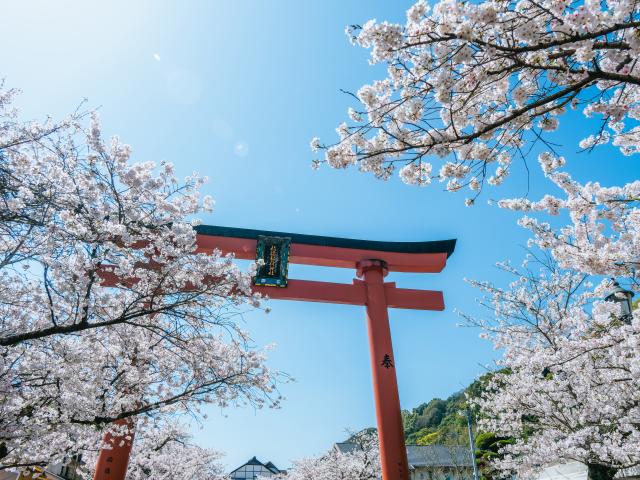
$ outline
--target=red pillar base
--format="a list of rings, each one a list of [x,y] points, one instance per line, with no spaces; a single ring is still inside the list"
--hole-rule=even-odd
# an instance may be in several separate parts
[[[104,444],[110,445],[111,449],[102,448],[99,455],[93,480],[125,480],[128,464],[133,442],[133,434],[132,423],[127,420],[119,420],[113,423],[121,426],[128,425],[131,432],[126,439],[124,436],[114,435],[110,433],[106,433],[103,440]]]

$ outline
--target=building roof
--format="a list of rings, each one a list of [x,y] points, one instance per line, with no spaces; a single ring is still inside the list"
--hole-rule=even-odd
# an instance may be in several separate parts
[[[425,466],[454,467],[472,467],[473,465],[470,452],[468,447],[460,446],[432,445],[407,445],[407,450],[408,462],[410,466],[418,467]]]
[[[636,466],[623,469],[619,470],[616,475],[615,478],[640,478],[640,465],[636,465]]]
[[[248,229],[207,225],[199,225],[194,228],[198,234],[226,237],[232,237],[252,239],[256,239],[261,236],[285,237],[290,238],[292,243],[356,249],[362,249],[386,252],[409,253],[446,253],[448,258],[453,252],[456,244],[456,239],[434,241],[412,242],[380,241],[362,240],[292,233]]]
[[[554,463],[548,465],[536,476],[536,480],[587,480],[588,474],[588,467],[584,463],[573,460]],[[614,478],[622,480],[628,480],[640,478],[640,465],[622,469],[617,472]]]
[[[270,461],[268,461],[264,466],[274,473],[277,473],[275,474],[282,472]]]
[[[471,460],[471,456],[468,448],[463,446],[429,445],[406,445],[409,466],[414,468],[423,467],[467,467],[471,468],[473,464]],[[341,453],[351,453],[361,448],[358,444],[350,442],[336,443],[334,447]]]
[[[19,480],[23,479],[26,480],[32,478],[32,475],[22,475],[16,472],[4,471],[0,471],[0,480]],[[38,474],[38,478],[45,480],[65,480],[64,478],[58,475],[47,470],[46,469],[43,473],[40,469],[33,475]]]
[[[268,463],[263,463],[254,456],[244,464],[238,467],[228,474],[231,474],[237,471],[243,467],[247,465],[256,465],[261,466],[265,468],[275,474],[282,473],[286,470],[281,470],[276,467],[271,461],[266,462]]]
[[[334,448],[336,449],[341,453],[353,453],[353,452],[361,449],[361,446],[358,444],[350,442],[342,442],[334,444]]]
[[[265,466],[254,456],[248,462],[247,461],[245,465],[261,465]]]

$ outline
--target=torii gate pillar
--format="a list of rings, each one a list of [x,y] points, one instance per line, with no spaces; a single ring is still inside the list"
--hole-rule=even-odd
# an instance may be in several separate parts
[[[110,448],[102,448],[99,455],[94,473],[93,480],[125,480],[127,469],[132,448],[134,435],[131,420],[118,420],[114,422],[117,426],[129,427],[129,436],[113,435],[107,431],[102,442]]]
[[[384,278],[388,272],[386,262],[379,260],[364,260],[357,263],[357,272],[359,277],[363,277],[366,290],[366,311],[370,351],[370,356],[380,450],[380,457],[383,479],[396,480],[408,480],[408,464],[401,413],[388,313],[385,295]]]

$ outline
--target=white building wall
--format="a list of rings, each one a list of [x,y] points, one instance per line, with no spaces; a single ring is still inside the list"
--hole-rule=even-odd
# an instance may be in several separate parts
[[[551,465],[543,470],[539,475],[536,480],[587,480],[587,467],[585,464],[578,462],[567,462],[569,463]]]

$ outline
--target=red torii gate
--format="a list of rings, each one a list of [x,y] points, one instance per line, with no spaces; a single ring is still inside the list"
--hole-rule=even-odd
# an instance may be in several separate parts
[[[434,291],[396,288],[395,282],[383,282],[389,271],[425,273],[438,273],[445,267],[447,258],[454,252],[456,240],[420,242],[382,242],[202,225],[197,227],[197,253],[211,253],[215,250],[234,254],[237,259],[255,260],[260,257],[266,264],[258,270],[253,289],[274,299],[361,305],[366,306],[370,353],[383,480],[408,480],[409,474],[388,315],[388,307],[424,310],[444,310],[444,303],[442,291]],[[112,444],[114,448],[101,450],[93,480],[124,480],[126,473],[132,442],[113,437],[107,434],[104,441]],[[301,264],[355,269],[358,278],[349,284],[287,279],[287,262]]]

